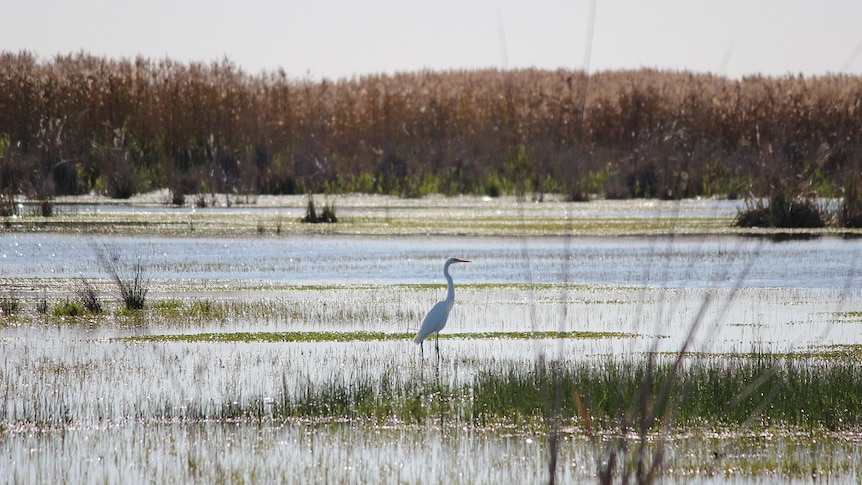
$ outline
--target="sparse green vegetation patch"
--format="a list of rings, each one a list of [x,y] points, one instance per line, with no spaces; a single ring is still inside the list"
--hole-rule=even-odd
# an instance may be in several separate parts
[[[838,312],[835,314],[839,321],[846,322],[853,322],[862,323],[862,311],[845,311],[841,312]]]
[[[86,311],[83,305],[76,301],[67,301],[64,303],[53,307],[51,311],[55,317],[76,317],[84,315]]]
[[[293,342],[337,342],[360,341],[398,341],[411,340],[415,333],[368,332],[364,331],[346,332],[314,331],[312,332],[237,332],[178,334],[145,335],[121,338],[117,340],[129,342]],[[630,338],[636,335],[620,332],[597,332],[581,331],[559,332],[541,331],[543,332],[478,332],[442,334],[440,339],[554,339],[558,338],[569,339]]]
[[[337,224],[306,224],[290,220],[279,214],[256,214],[252,217],[242,208],[236,208],[236,212],[198,212],[191,216],[186,212],[133,211],[110,213],[70,212],[47,219],[35,216],[22,216],[8,222],[8,230],[16,232],[41,232],[175,236],[179,235],[210,236],[275,237],[291,234],[333,234],[352,235],[403,234],[543,235],[592,234],[596,235],[643,234],[674,232],[722,233],[730,231],[731,217],[687,217],[672,213],[659,217],[651,215],[627,217],[601,215],[572,217],[566,215],[566,205],[559,205],[558,215],[518,217],[496,213],[492,205],[473,208],[472,215],[460,213],[443,217],[433,213],[433,203],[431,208],[418,205],[396,208],[398,216],[392,216],[392,212],[381,212],[376,216],[339,216]],[[546,202],[544,208],[556,203]]]
[[[853,359],[858,359],[862,358],[862,344],[833,344],[829,345],[823,346],[811,352],[803,352],[803,355],[816,358],[837,358],[842,359],[846,358]]]

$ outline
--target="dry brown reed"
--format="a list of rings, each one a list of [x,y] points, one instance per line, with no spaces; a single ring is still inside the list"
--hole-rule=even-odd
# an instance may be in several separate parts
[[[4,140],[0,161],[0,187],[42,196],[97,190],[122,198],[137,191],[167,187],[180,193],[219,192],[260,193],[301,193],[307,191],[360,191],[418,195],[429,192],[476,193],[567,191],[578,197],[587,192],[610,197],[685,197],[699,195],[767,194],[769,181],[778,174],[800,182],[800,190],[831,190],[840,196],[848,171],[862,169],[862,77],[846,75],[726,78],[716,75],[647,70],[592,73],[586,101],[579,99],[579,71],[522,70],[428,71],[316,81],[289,78],[282,70],[251,75],[226,59],[211,63],[181,63],[166,59],[106,59],[79,52],[42,61],[28,52],[0,52],[0,135]]]

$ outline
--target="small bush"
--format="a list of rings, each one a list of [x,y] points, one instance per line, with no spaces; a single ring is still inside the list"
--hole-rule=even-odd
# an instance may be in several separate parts
[[[209,203],[207,199],[205,194],[201,193],[195,198],[194,206],[198,208],[205,208],[209,206]]]
[[[48,301],[47,303],[47,298],[43,295],[44,296],[40,299],[39,299],[36,305],[36,310],[38,314],[43,315],[47,314],[49,310]]]
[[[321,215],[318,218],[320,222],[333,223],[337,222],[337,217],[336,217],[334,204],[332,205],[326,203],[323,208]]]
[[[821,228],[826,226],[829,219],[828,211],[812,197],[787,197],[784,193],[779,192],[771,195],[766,203],[761,199],[749,199],[746,203],[744,208],[740,209],[732,225],[737,227],[792,228]]]

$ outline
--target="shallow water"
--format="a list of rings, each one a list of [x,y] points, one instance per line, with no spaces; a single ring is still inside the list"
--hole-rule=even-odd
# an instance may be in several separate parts
[[[96,477],[110,483],[129,482],[178,483],[207,482],[304,483],[540,483],[546,480],[544,469],[546,443],[540,434],[522,429],[483,430],[457,426],[437,427],[360,426],[355,424],[255,423],[167,423],[113,425],[38,433],[14,430],[7,463],[16,466],[4,476],[11,483],[47,483],[59,476],[71,483],[93,482]],[[710,450],[700,450],[702,438],[682,437],[666,444],[667,463],[676,473],[663,478],[661,483],[812,483],[811,477],[793,479],[776,470],[767,469],[755,476],[731,468],[738,463],[757,459],[759,446],[739,449],[740,455],[712,470],[711,451],[721,448],[731,440],[719,436],[709,438]],[[563,483],[581,483],[594,481],[593,451],[583,436],[564,434],[560,453],[558,479]],[[822,457],[840,450],[811,444],[805,437],[768,437],[757,440],[761,446],[767,442],[778,459],[797,461],[800,468],[816,469]],[[851,443],[844,449],[848,454],[831,458],[847,471],[839,477],[823,474],[818,477],[828,482],[840,480],[855,483],[858,472],[859,443]]]
[[[832,236],[777,242],[764,238],[732,236],[573,237],[444,237],[292,236],[252,238],[126,237],[7,233],[0,235],[0,277],[5,282],[27,281],[30,286],[16,289],[29,303],[44,293],[39,281],[56,281],[62,286],[77,278],[108,278],[99,253],[123,262],[141,261],[153,283],[152,300],[204,298],[222,301],[262,301],[276,309],[267,318],[237,314],[225,319],[128,325],[119,320],[95,327],[33,324],[0,327],[0,461],[11,483],[106,481],[111,482],[276,481],[359,482],[535,483],[544,479],[547,446],[537,429],[476,429],[467,423],[437,422],[421,426],[362,423],[253,422],[200,422],[199,416],[215,415],[233,400],[242,406],[259,399],[266,405],[283,393],[298,393],[303,386],[391,377],[469,383],[478,373],[511,365],[531,366],[541,355],[564,361],[631,357],[650,350],[678,351],[695,321],[697,326],[691,350],[708,352],[797,351],[834,343],[862,344],[861,319],[844,312],[860,310],[860,241]],[[112,338],[153,333],[323,330],[413,332],[430,304],[443,296],[442,261],[451,254],[475,261],[452,267],[458,294],[447,332],[561,330],[613,331],[638,334],[634,337],[575,340],[442,339],[440,367],[429,341],[423,356],[412,342],[197,343],[123,342]],[[765,471],[755,477],[706,469],[712,452],[725,438],[744,460],[769,452],[767,459],[822,463],[821,454],[852,457],[859,453],[858,441],[836,437],[825,451],[816,440],[781,436],[772,441],[741,448],[738,436],[715,438],[677,436],[668,445],[668,462],[690,474],[669,474],[666,483],[686,483],[693,476],[705,483],[785,482],[800,477]],[[560,456],[562,481],[578,482],[594,477],[596,454],[579,430],[570,430]],[[848,465],[835,465],[842,481],[858,478],[859,461],[848,458]],[[320,285],[302,289],[289,285]]]
[[[815,239],[778,242],[746,236],[562,237],[526,238],[476,237],[392,237],[320,236],[257,238],[117,237],[105,238],[64,234],[6,234],[0,237],[0,278],[98,278],[107,276],[99,254],[129,262],[140,261],[154,279],[260,280],[281,283],[312,284],[377,284],[442,282],[441,262],[451,255],[474,260],[471,266],[454,267],[452,273],[460,283],[559,283],[701,288],[772,287],[844,290],[854,288],[862,278],[862,265],[858,264],[862,240],[827,235]]]

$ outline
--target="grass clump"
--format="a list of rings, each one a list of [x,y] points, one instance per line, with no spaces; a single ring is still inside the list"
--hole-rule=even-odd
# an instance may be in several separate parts
[[[705,423],[716,428],[727,426],[763,428],[767,426],[787,426],[810,430],[822,428],[832,430],[852,429],[862,424],[862,399],[857,392],[862,387],[862,369],[856,360],[831,360],[828,364],[814,360],[791,359],[763,355],[739,360],[709,358],[692,360],[675,377],[670,362],[650,366],[647,361],[609,362],[598,365],[585,363],[559,367],[550,375],[551,367],[544,369],[537,366],[532,369],[509,368],[499,372],[486,372],[479,376],[472,389],[474,404],[485,420],[510,415],[538,417],[552,397],[546,392],[558,392],[566,398],[561,401],[560,413],[563,420],[582,422],[579,400],[589,413],[594,427],[610,429],[622,421],[636,423],[642,417],[632,403],[647,402],[654,419],[646,423],[649,431],[659,431],[671,420],[678,426],[700,426]],[[556,378],[557,389],[544,391],[538,383]]]
[[[69,300],[61,304],[54,306],[51,310],[52,315],[56,317],[77,317],[82,316],[87,312],[83,304],[74,300]]]
[[[149,288],[149,280],[145,275],[144,266],[138,261],[133,267],[131,276],[124,278],[115,273],[112,275],[119,291],[121,299],[126,310],[139,310],[145,308],[146,298]]]
[[[142,310],[145,306],[146,299],[150,284],[150,278],[146,273],[146,269],[139,257],[134,263],[128,264],[124,263],[118,253],[112,252],[106,254],[105,250],[99,249],[97,256],[109,274],[117,289],[124,309],[128,311]]]
[[[6,317],[10,317],[15,315],[19,313],[22,309],[22,305],[20,299],[16,295],[12,294],[8,294],[0,297],[0,316]]]
[[[338,221],[337,217],[335,213],[335,208],[334,204],[325,203],[321,212],[316,211],[313,195],[309,192],[306,211],[306,215],[302,218],[302,222],[311,223],[334,223]]]
[[[88,280],[81,278],[75,290],[75,293],[81,304],[86,311],[97,314],[102,312],[103,310],[102,304],[98,297],[98,294],[94,286]]]
[[[166,299],[164,300],[158,300],[155,304],[156,309],[163,314],[167,316],[179,317],[183,315],[184,304],[181,300],[177,299]]]

